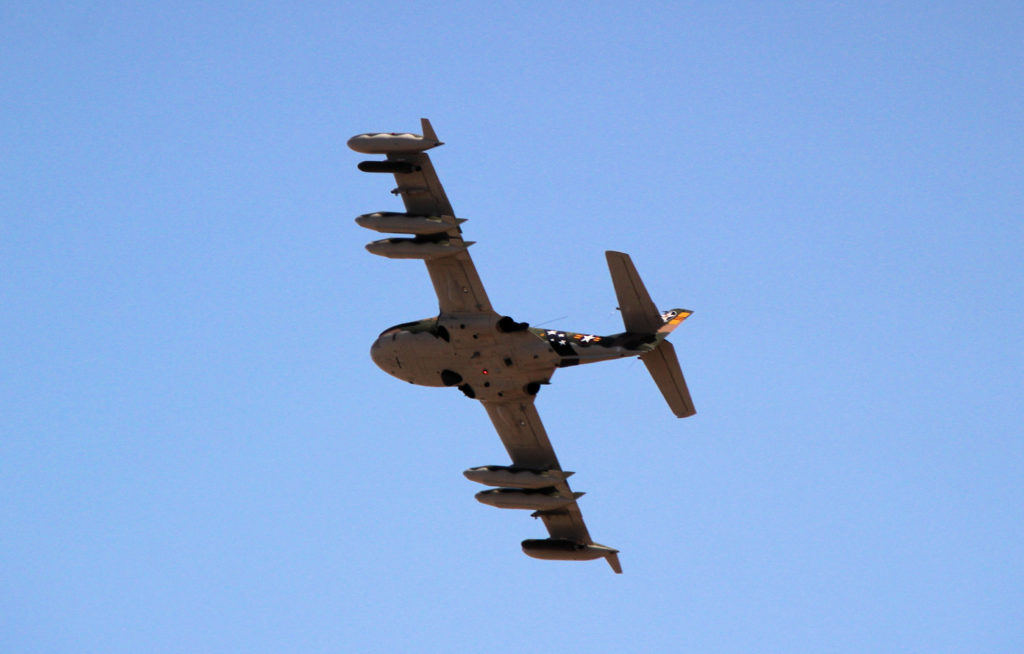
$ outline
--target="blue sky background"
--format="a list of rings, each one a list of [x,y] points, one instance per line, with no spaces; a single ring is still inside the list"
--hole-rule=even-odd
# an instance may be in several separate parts
[[[621,652],[1019,652],[1024,650],[1024,444],[1022,440],[1024,241],[1024,11],[1019,3],[550,3],[39,3],[6,3],[0,14],[0,651],[13,653],[506,651]],[[371,341],[388,325],[435,314],[436,301],[422,264],[372,257],[362,247],[376,236],[351,222],[361,212],[400,209],[387,178],[358,173],[346,138],[364,131],[417,131],[420,116],[430,117],[446,146],[432,152],[435,166],[474,246],[472,253],[496,309],[529,322],[598,333],[622,329],[602,251],[629,251],[657,304],[696,312],[673,336],[699,413],[677,421],[636,360],[559,371],[537,401],[552,441],[577,490],[594,539],[621,549],[625,574],[616,577],[604,563],[562,564],[526,558],[518,543],[546,532],[526,514],[478,505],[463,468],[508,460],[483,410],[456,391],[411,387],[378,371],[367,355]]]

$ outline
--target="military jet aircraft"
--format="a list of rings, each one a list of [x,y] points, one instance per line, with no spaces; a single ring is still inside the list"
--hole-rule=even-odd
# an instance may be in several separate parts
[[[402,197],[406,212],[373,212],[356,218],[358,225],[380,232],[411,235],[374,241],[366,246],[371,253],[394,259],[423,259],[440,303],[438,316],[397,325],[382,332],[371,348],[371,358],[381,369],[399,379],[424,386],[454,387],[483,404],[511,459],[511,465],[489,465],[471,468],[463,473],[468,479],[495,488],[477,493],[476,500],[495,507],[532,510],[544,522],[550,538],[523,540],[521,549],[531,557],[554,560],[590,560],[605,558],[616,573],[622,573],[617,550],[591,540],[576,500],[584,493],[573,493],[566,479],[574,473],[562,470],[534,405],[535,396],[559,367],[637,356],[643,361],[676,417],[692,416],[696,412],[672,345],[665,338],[692,313],[683,309],[657,311],[628,255],[608,250],[606,257],[626,331],[608,336],[531,327],[494,311],[467,250],[474,242],[462,240],[461,219],[456,217],[425,150],[442,145],[427,118],[421,120],[422,133],[370,133],[353,136],[347,144],[359,153],[386,155],[386,159],[358,163],[363,172],[393,174],[398,186],[391,192]]]

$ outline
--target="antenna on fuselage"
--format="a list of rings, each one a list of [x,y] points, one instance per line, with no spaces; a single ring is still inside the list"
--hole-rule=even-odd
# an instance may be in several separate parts
[[[557,321],[566,319],[570,316],[563,316],[561,317],[552,319],[539,323],[533,325],[534,327],[538,327]]]

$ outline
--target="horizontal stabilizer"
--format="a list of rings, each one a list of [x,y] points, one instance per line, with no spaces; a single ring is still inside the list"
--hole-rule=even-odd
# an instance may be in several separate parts
[[[673,346],[668,340],[663,340],[655,349],[640,356],[674,414],[680,418],[693,416],[696,412]]]
[[[624,253],[606,250],[606,257],[623,320],[627,332],[638,334],[654,334],[665,324],[660,313],[652,301],[629,256]]]

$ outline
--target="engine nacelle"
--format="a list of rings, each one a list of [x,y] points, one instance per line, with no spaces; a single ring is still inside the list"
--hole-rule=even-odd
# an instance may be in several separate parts
[[[618,550],[606,546],[595,544],[581,544],[568,539],[548,538],[550,539],[530,539],[522,541],[522,548],[525,554],[534,558],[549,560],[562,560],[583,561],[592,560],[617,554]]]
[[[561,495],[555,488],[530,489],[514,488],[498,488],[477,493],[475,497],[479,502],[500,508],[535,510],[543,511],[557,509],[572,503],[585,493],[580,492],[574,493],[570,496]]]
[[[355,220],[360,226],[379,232],[424,235],[429,235],[447,232],[466,220],[447,216],[430,216],[391,212],[375,212],[358,216]]]
[[[469,468],[462,473],[469,480],[489,486],[534,489],[550,487],[575,473],[557,470],[537,470],[494,465]]]
[[[393,259],[431,259],[456,254],[464,250],[474,243],[473,241],[453,242],[447,240],[439,241],[419,241],[415,239],[403,238],[392,238],[372,242],[365,247],[371,253]]]

